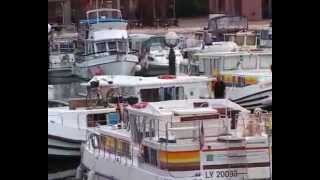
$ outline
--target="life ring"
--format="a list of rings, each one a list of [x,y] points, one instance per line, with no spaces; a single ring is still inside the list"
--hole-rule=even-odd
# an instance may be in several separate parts
[[[174,75],[161,75],[157,78],[162,79],[174,79],[177,77]]]

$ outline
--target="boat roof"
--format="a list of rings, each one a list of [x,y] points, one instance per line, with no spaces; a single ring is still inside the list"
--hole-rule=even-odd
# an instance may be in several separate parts
[[[71,109],[70,110],[69,106],[65,106],[63,107],[52,107],[48,108],[48,115],[56,115],[64,113],[84,113],[89,114],[98,113],[102,113],[115,112],[115,108],[96,108],[88,109],[84,107],[83,108]]]
[[[141,40],[146,39],[150,39],[148,38],[152,37],[156,35],[146,34],[131,34],[130,33],[129,38],[134,39],[143,39]]]
[[[111,11],[112,13],[112,11],[120,13],[122,12],[118,9],[108,8],[101,8],[99,9],[95,9],[87,11],[86,14],[94,13],[98,12],[107,11]]]
[[[222,75],[226,75],[239,76],[246,76],[257,77],[261,77],[269,79],[272,78],[272,72],[268,69],[264,70],[258,69],[260,70],[245,70],[241,69],[243,70],[239,70],[225,71],[221,72]]]
[[[123,128],[119,129],[115,127],[113,127],[109,125],[104,125],[96,127],[97,132],[101,134],[114,137],[118,139],[126,140],[127,141],[131,141],[131,132],[126,129]]]
[[[236,110],[238,110],[245,113],[249,113],[249,111],[248,110],[233,102],[227,99],[190,99],[188,100],[176,100],[157,102],[153,102],[147,103],[147,105],[143,108],[136,108],[132,106],[128,107],[127,109],[132,112],[137,114],[141,114],[153,116],[171,116],[175,114],[186,115],[186,114],[193,115],[211,113],[215,113],[217,112],[215,108],[228,108]],[[208,107],[202,108],[196,108],[194,107],[194,103],[208,103]]]
[[[94,31],[92,32],[92,36],[90,40],[96,41],[100,40],[113,39],[126,39],[128,38],[128,34],[126,30],[116,29],[111,29],[107,30],[102,30]]]
[[[150,77],[132,76],[118,75],[114,76],[108,75],[105,75],[101,76],[96,76],[91,79],[87,84],[86,82],[87,87],[89,85],[91,81],[99,81],[100,86],[111,86],[108,82],[112,82],[112,87],[113,86],[133,87],[142,86],[146,86],[159,85],[157,86],[166,85],[184,84],[188,83],[207,82],[215,80],[215,78],[211,78],[203,76],[186,76],[182,75],[180,76],[176,76],[176,78],[172,79],[162,79],[158,77]]]
[[[214,52],[210,51],[195,53],[194,56],[204,57],[221,56],[231,56],[248,55],[254,55],[252,54],[259,55],[272,55],[272,49],[270,50],[264,49],[260,51],[241,50],[237,51],[221,52]]]

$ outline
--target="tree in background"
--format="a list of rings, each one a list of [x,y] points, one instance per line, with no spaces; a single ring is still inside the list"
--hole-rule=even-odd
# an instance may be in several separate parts
[[[207,0],[176,0],[176,13],[177,17],[190,17],[207,15],[208,13],[208,8],[207,10],[208,4]]]

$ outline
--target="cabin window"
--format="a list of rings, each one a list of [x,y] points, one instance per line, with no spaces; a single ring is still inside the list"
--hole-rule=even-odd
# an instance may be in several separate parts
[[[106,42],[98,42],[100,43],[96,43],[96,50],[97,48],[96,52],[99,53],[106,52]]]
[[[94,52],[94,47],[92,43],[88,43],[87,46],[87,54],[93,54]]]
[[[135,96],[134,88],[130,87],[120,87],[120,91],[122,96],[126,97],[131,96]]]
[[[59,45],[57,44],[53,44],[51,47],[51,52],[59,52]]]
[[[261,33],[261,39],[266,40],[270,39],[269,38],[269,31],[267,30],[262,30]]]
[[[247,57],[243,59],[242,64],[242,68],[245,69],[256,69],[257,67],[257,56],[247,56]]]
[[[235,43],[239,46],[243,46],[244,44],[244,36],[235,36]]]
[[[160,101],[159,96],[159,89],[157,88],[153,88],[155,89],[142,89],[140,90],[141,100],[145,102],[158,102]]]
[[[76,44],[76,54],[83,54],[84,52],[85,46],[83,41],[77,41]]]
[[[261,55],[260,58],[260,68],[263,69],[270,69],[272,63],[272,59],[270,55]]]
[[[104,113],[100,114],[88,114],[87,117],[87,127],[96,127],[98,125],[106,125],[106,114]]]
[[[130,147],[129,142],[128,142],[121,140],[118,139],[117,142],[117,155],[124,156],[130,158],[131,158],[130,149]]]
[[[117,49],[117,44],[114,40],[113,42],[108,42],[108,47],[109,51],[116,51]]]
[[[148,164],[150,164],[154,166],[158,166],[157,150],[156,150],[152,148],[150,148],[146,146],[145,145],[143,149],[144,157],[143,155],[144,159],[144,162]]]
[[[200,108],[209,107],[209,106],[208,102],[195,102],[194,104],[194,108]]]
[[[209,161],[213,161],[213,154],[209,154],[206,156],[206,160]]]
[[[184,99],[184,87],[177,87],[175,88],[176,92],[176,98],[177,100],[181,100]]]
[[[247,36],[246,40],[246,44],[250,46],[252,46],[256,44],[256,36],[252,35],[248,36]]]
[[[161,99],[161,101],[171,100],[175,99],[174,95],[175,97],[175,93],[174,90],[173,92],[174,88],[170,87],[166,88],[163,88],[163,95]]]
[[[118,42],[118,48],[120,52],[126,52],[127,50],[127,43],[125,41],[122,41]]]
[[[238,69],[238,65],[239,61],[237,57],[230,57],[229,59],[225,59],[223,62],[223,69],[226,70],[233,70]]]
[[[63,42],[65,43],[61,43],[60,46],[60,51],[63,53],[69,53],[73,52],[73,43],[71,42]]]
[[[175,100],[183,99],[184,97],[184,88],[182,87],[168,87],[164,88],[161,88],[159,89],[160,93],[160,101]]]
[[[91,135],[90,140],[90,142],[89,142],[94,149],[96,149],[100,148],[100,140],[99,136],[95,134],[91,134],[90,137]]]
[[[150,148],[150,164],[156,166],[157,166],[158,162],[157,164],[157,150]]]
[[[104,136],[104,143],[105,147],[104,147],[107,152],[111,153],[115,153],[115,151],[116,143],[115,138],[108,136]]]

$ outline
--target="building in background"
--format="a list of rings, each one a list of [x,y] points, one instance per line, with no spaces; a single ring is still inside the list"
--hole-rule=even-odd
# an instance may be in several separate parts
[[[221,13],[232,15],[245,16],[250,20],[260,20],[268,18],[272,18],[272,0],[208,0],[209,12],[210,14]]]
[[[232,15],[238,15],[245,16],[250,20],[261,20],[265,18],[272,18],[272,0],[177,0],[178,4],[175,0],[48,0],[48,23],[55,23],[67,25],[74,23],[78,23],[80,19],[85,18],[85,12],[88,10],[98,8],[113,8],[121,10],[124,18],[134,22],[138,22],[144,25],[158,25],[159,22],[169,20],[175,20],[177,16],[176,11],[180,12],[184,10],[189,12],[184,14],[186,17],[190,11],[190,15],[194,16],[206,14],[221,13]],[[190,10],[185,10],[185,7],[182,6],[181,2],[190,4],[193,6],[198,6],[194,9],[201,9],[198,13]]]

